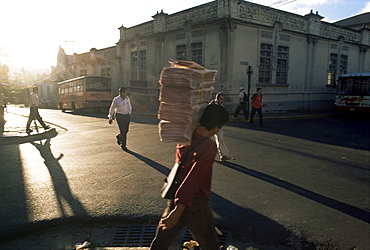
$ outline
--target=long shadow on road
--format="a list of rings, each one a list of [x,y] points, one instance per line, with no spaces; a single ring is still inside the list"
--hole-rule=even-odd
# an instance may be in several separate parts
[[[11,145],[9,146],[0,146],[1,155],[0,162],[0,183],[1,181],[0,192],[1,199],[0,206],[0,241],[10,231],[17,230],[12,226],[17,223],[21,223],[28,220],[29,213],[28,213],[26,188],[25,185],[25,180],[23,175],[22,162],[19,147],[19,145]]]
[[[282,225],[250,209],[244,208],[232,202],[213,192],[212,191],[210,201],[211,199],[212,209],[223,219],[216,221],[220,228],[231,232],[235,236],[242,240],[257,242],[261,244],[269,244],[277,246],[287,246],[289,242],[289,238],[301,238],[288,230]],[[132,155],[154,169],[167,176],[170,171],[169,168],[142,155],[132,151],[127,151]],[[307,247],[303,249],[313,249],[311,244],[301,239],[301,243]]]
[[[22,163],[18,146],[1,147],[1,158],[0,162],[2,166],[0,169],[0,175],[2,186],[0,193],[2,198],[0,205],[0,240],[14,237],[18,237],[29,232],[40,230],[51,225],[52,223],[62,221],[72,221],[78,218],[88,217],[88,213],[79,200],[73,194],[69,186],[68,180],[59,161],[64,156],[61,154],[55,158],[50,148],[50,138],[44,141],[34,141],[30,143],[38,149],[50,174],[57,202],[59,211],[63,218],[59,218],[48,220],[32,221],[28,218],[30,213],[27,202],[28,199],[26,193],[29,188],[26,185],[23,174]],[[68,215],[69,207],[73,215]]]
[[[367,223],[370,223],[370,212],[362,209],[333,199],[319,194],[306,189],[272,176],[250,169],[239,165],[234,163],[226,162],[219,162],[220,164],[240,172],[264,181],[275,185],[282,188],[300,195],[314,201],[331,208],[339,211]]]
[[[58,203],[60,211],[63,217],[68,216],[66,212],[67,208],[63,205],[63,201],[65,201],[71,209],[74,216],[86,216],[87,214],[85,209],[78,199],[75,197],[71,191],[67,177],[64,172],[62,167],[59,163],[59,160],[64,156],[61,153],[56,159],[51,151],[50,144],[50,139],[48,139],[43,143],[41,140],[39,143],[33,142],[30,143],[39,150],[40,154],[44,159],[45,166],[46,166],[51,176],[52,182]]]

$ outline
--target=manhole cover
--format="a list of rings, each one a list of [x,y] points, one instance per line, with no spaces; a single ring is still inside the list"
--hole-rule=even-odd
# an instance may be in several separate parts
[[[155,236],[156,229],[157,225],[122,225],[124,226],[119,226],[115,229],[112,241],[112,246],[117,247],[149,247],[151,242]]]
[[[115,229],[112,240],[112,247],[149,247],[151,242],[155,236],[157,225],[150,224],[148,225],[127,225],[117,226]],[[184,242],[188,241],[193,240],[192,236],[187,227],[179,235],[177,240],[175,240],[174,245],[177,241],[180,245],[178,246],[181,247]],[[219,241],[220,245],[226,245],[228,238],[228,233],[223,232],[223,234],[218,236]],[[199,249],[198,247],[194,249]]]

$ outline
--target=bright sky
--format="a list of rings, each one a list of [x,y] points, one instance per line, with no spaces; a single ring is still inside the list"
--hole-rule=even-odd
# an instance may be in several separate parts
[[[0,63],[19,68],[23,67],[27,70],[32,68],[39,69],[48,69],[52,66],[56,66],[57,53],[60,45],[64,48],[67,54],[88,52],[93,47],[99,49],[114,46],[119,39],[119,32],[118,28],[122,25],[128,27],[152,20],[152,16],[161,11],[171,14],[206,3],[213,0],[143,0],[139,1],[115,0],[107,0],[100,2],[85,0],[67,0],[61,1],[39,0],[3,0],[1,4],[0,27]],[[365,12],[370,12],[370,0],[250,0],[256,3],[274,7],[283,10],[302,15],[308,14],[312,10],[325,17],[323,21],[332,22],[350,17]],[[277,3],[286,3],[281,6]]]

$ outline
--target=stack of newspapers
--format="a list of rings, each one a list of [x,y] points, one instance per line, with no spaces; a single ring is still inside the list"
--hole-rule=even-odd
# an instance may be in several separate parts
[[[159,98],[160,104],[158,112],[159,126],[159,134],[162,142],[174,142],[185,145],[190,144],[193,131],[198,124],[201,114],[212,98],[213,87],[217,71],[215,70],[209,70],[193,62],[182,61],[171,62],[171,67],[166,67],[162,69],[159,82],[161,86]]]

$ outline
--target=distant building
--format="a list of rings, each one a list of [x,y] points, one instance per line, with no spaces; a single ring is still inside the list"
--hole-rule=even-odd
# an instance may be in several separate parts
[[[8,81],[9,67],[7,65],[3,64],[0,63],[0,83],[8,83]]]
[[[130,28],[120,27],[120,36],[116,46],[98,50],[94,48],[87,53],[68,55],[60,48],[58,55],[58,64],[52,71],[58,74],[59,80],[85,75],[95,75],[108,76],[112,78],[114,94],[120,86],[129,86],[136,112],[155,112],[157,108],[159,88],[158,78],[162,68],[169,65],[168,61],[177,59],[192,60],[210,69],[218,70],[214,92],[223,91],[228,95],[226,106],[232,112],[237,104],[237,94],[240,86],[248,88],[246,69],[251,65],[253,69],[250,87],[252,94],[257,87],[262,87],[264,94],[264,112],[315,111],[333,109],[338,76],[344,73],[364,71],[370,71],[370,58],[368,50],[370,46],[369,12],[333,24],[322,21],[322,16],[312,12],[303,16],[244,1],[232,0],[215,0],[215,1],[169,15],[162,11],[152,16],[153,20]]]
[[[40,101],[44,108],[55,108],[57,107],[56,102],[56,92],[57,94],[55,81],[53,81],[51,76],[47,76],[45,74],[41,75],[38,75],[37,79],[36,80],[36,86],[40,87],[39,88],[39,92],[38,94]],[[30,92],[32,91],[30,87]]]
[[[334,24],[350,28],[360,30],[365,28],[366,29],[370,29],[370,12],[365,13],[361,14],[351,17],[335,22]]]

